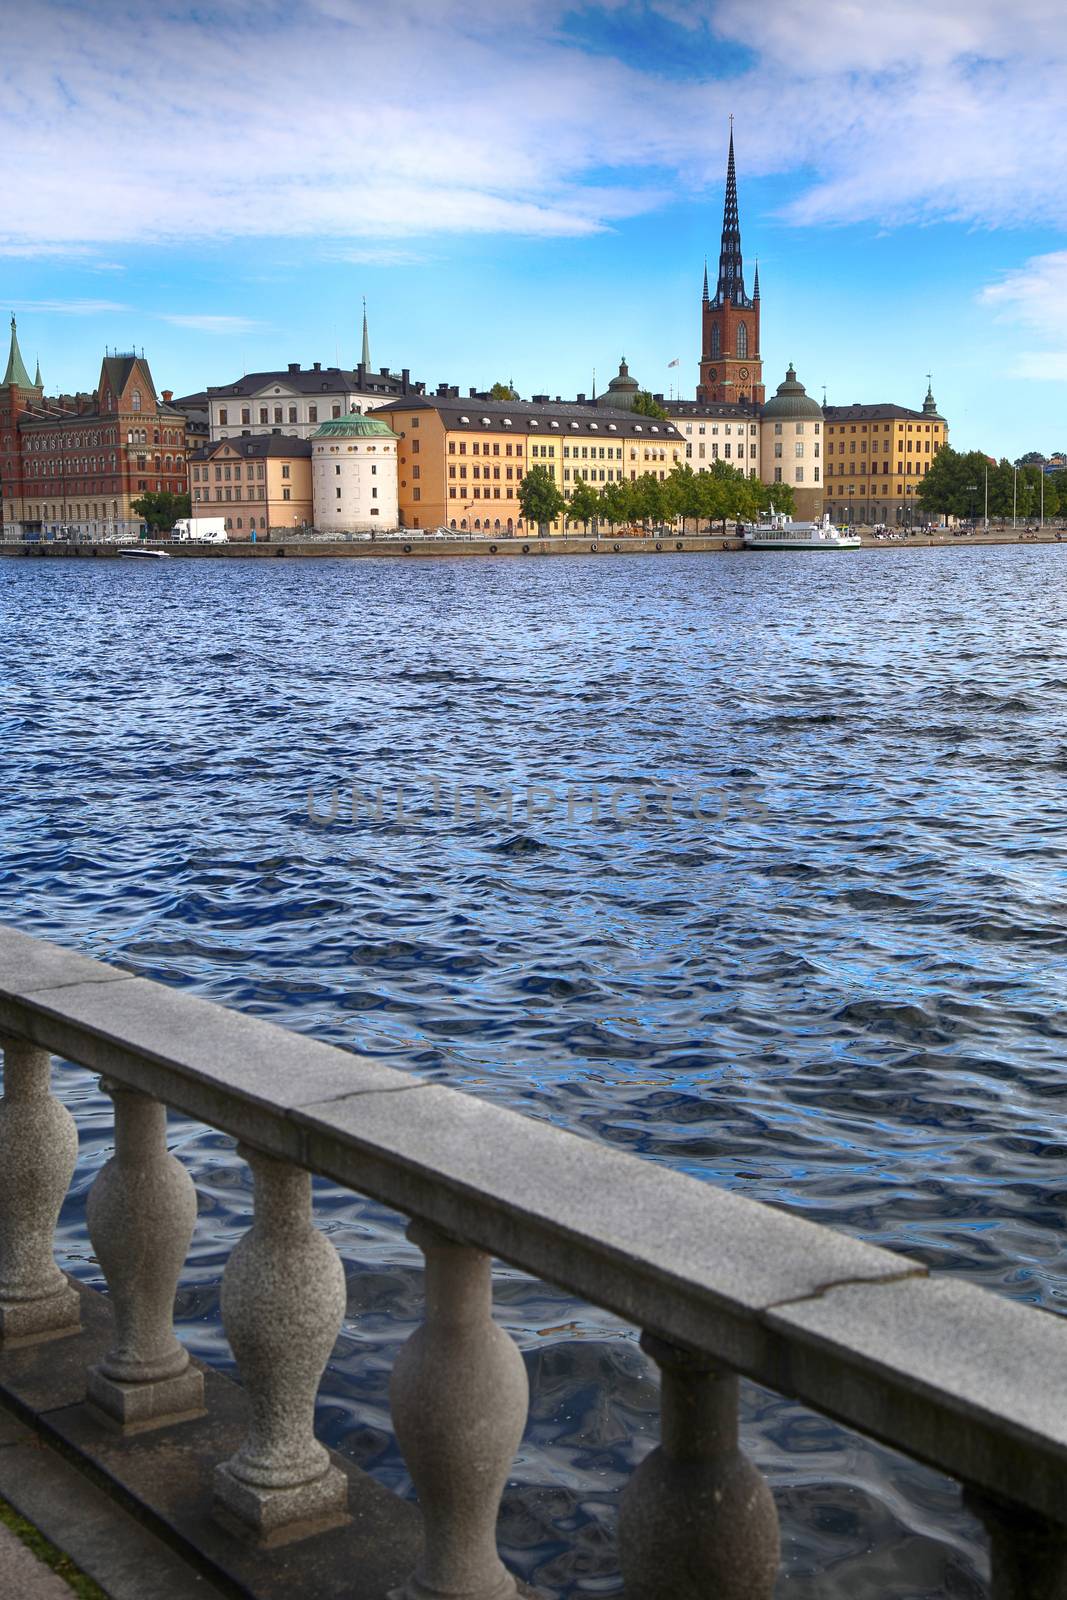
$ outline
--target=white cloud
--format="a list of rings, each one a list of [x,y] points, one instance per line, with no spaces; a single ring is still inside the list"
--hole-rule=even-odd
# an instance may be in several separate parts
[[[262,324],[252,319],[236,315],[192,313],[188,314],[159,313],[160,320],[175,326],[195,331],[224,335],[232,335],[246,333],[260,328]]]
[[[1044,349],[1019,351],[1013,365],[1014,376],[1041,381],[1067,381],[1067,249],[1033,257],[1020,268],[1006,273],[996,282],[986,286],[979,295],[979,301],[1000,319],[1040,334],[1045,345]]]
[[[367,246],[335,250],[331,252],[331,258],[351,264],[384,267],[401,267],[422,264],[428,258],[419,252],[406,249],[387,246]]]
[[[44,300],[16,300],[12,302],[12,309],[19,312],[81,316],[93,316],[127,312],[129,308],[123,304],[104,300],[84,299],[48,299]]]
[[[744,173],[793,172],[800,190],[787,214],[798,225],[868,222],[881,226],[946,218],[985,226],[1067,222],[1067,122],[1060,115],[1067,43],[1056,0],[882,0],[875,11],[861,0],[778,0],[754,10],[753,0],[584,0],[309,0],[234,0],[209,10],[180,3],[146,10],[132,0],[36,0],[4,13],[5,97],[0,112],[9,189],[0,226],[0,254],[87,254],[118,245],[207,238],[316,237],[372,253],[429,234],[521,234],[551,238],[582,236],[721,179],[725,114],[735,111]],[[684,41],[689,74],[658,72],[656,41],[669,35]],[[621,58],[636,15],[650,42],[646,59]],[[574,17],[599,48],[576,44]]]

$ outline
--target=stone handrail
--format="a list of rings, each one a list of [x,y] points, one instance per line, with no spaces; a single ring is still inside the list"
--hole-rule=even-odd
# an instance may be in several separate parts
[[[990,1534],[995,1600],[1067,1596],[1067,1326],[1057,1317],[941,1277],[902,1257],[551,1126],[119,970],[10,929],[0,929],[0,1034],[5,1044],[5,1098],[0,1104],[0,1344],[52,1337],[76,1325],[78,1298],[51,1255],[54,1224],[75,1164],[76,1130],[49,1090],[51,1052],[99,1072],[116,1105],[115,1154],[90,1191],[88,1227],[114,1306],[114,1346],[87,1376],[88,1398],[116,1425],[133,1431],[198,1413],[204,1387],[171,1328],[174,1293],[196,1217],[192,1183],[165,1146],[165,1106],[235,1136],[255,1175],[256,1219],[223,1275],[222,1316],[252,1407],[245,1445],[215,1472],[219,1514],[265,1538],[343,1518],[345,1484],[312,1434],[315,1392],[344,1315],[344,1274],[334,1249],[311,1224],[310,1173],[320,1174],[406,1214],[427,1262],[427,1319],[399,1356],[391,1383],[395,1430],[419,1494],[426,1546],[404,1592],[409,1600],[446,1593],[454,1600],[501,1600],[517,1591],[495,1549],[496,1508],[525,1422],[525,1373],[516,1348],[492,1320],[490,1258],[496,1256],[631,1321],[662,1372],[662,1443],[633,1475],[620,1505],[620,1561],[631,1600],[759,1600],[772,1594],[779,1554],[771,1494],[737,1446],[737,1374],[750,1377],[961,1480]]]

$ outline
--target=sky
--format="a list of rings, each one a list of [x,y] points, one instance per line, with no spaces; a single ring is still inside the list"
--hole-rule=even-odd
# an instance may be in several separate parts
[[[0,134],[5,154],[5,199],[0,211],[0,310],[15,312],[26,364],[40,360],[47,392],[93,388],[105,347],[146,350],[157,386],[181,394],[293,362],[355,365],[366,296],[373,364],[466,389],[511,380],[522,395],[601,391],[625,354],[633,375],[651,391],[692,397],[697,380],[703,258],[717,268],[729,119],[734,125],[745,274],[760,259],[764,377],[771,394],[791,361],[817,399],[921,405],[929,373],[954,446],[1000,456],[1067,446],[1067,26],[1058,0],[706,0],[235,0],[210,5],[183,0],[0,0]]]

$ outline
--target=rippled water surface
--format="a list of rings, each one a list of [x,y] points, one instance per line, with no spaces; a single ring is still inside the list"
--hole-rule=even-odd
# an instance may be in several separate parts
[[[5,832],[0,917],[173,985],[187,987],[843,1229],[1000,1292],[1059,1312],[1065,1301],[1063,1132],[1067,921],[1067,554],[1058,549],[864,551],[818,561],[800,554],[529,561],[1,562]],[[613,1528],[617,1491],[656,1434],[656,1386],[631,1329],[509,1269],[499,1271],[497,1311],[524,1350],[532,1383],[531,1419],[505,1509],[507,1553],[528,1577],[559,1594],[617,1592]],[[783,1600],[976,1600],[985,1594],[985,1553],[954,1486],[769,1394],[747,1390],[745,1442],[775,1486],[783,1521]],[[324,1386],[321,1431],[402,1493],[411,1488],[390,1433],[386,1388],[392,1357],[420,1312],[420,1259],[391,1213],[322,1183],[316,1205],[349,1270],[349,1322]],[[174,1120],[174,1143],[197,1181],[202,1211],[180,1303],[183,1338],[208,1360],[230,1363],[216,1314],[220,1270],[250,1218],[249,1176],[224,1136]],[[111,1109],[88,1074],[67,1068],[62,1087],[82,1126],[82,1158],[61,1239],[70,1269],[98,1283],[84,1231],[84,1195],[111,1142]],[[475,786],[515,793],[512,819],[474,807]]]

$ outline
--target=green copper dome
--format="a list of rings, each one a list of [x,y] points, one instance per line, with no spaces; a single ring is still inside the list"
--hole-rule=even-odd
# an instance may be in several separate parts
[[[824,412],[817,401],[807,395],[806,390],[797,380],[795,369],[790,365],[784,382],[778,386],[776,395],[764,405],[762,414],[764,418],[812,419],[821,420]]]
[[[371,437],[394,438],[398,437],[385,422],[379,420],[372,415],[353,412],[341,417],[329,419],[322,424],[312,436],[314,439],[327,438],[360,438]]]

